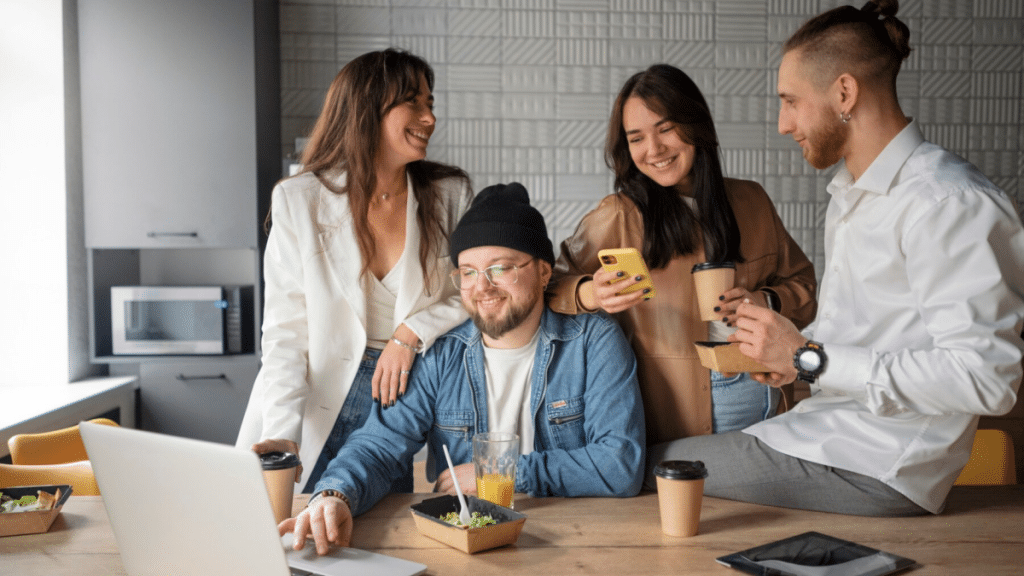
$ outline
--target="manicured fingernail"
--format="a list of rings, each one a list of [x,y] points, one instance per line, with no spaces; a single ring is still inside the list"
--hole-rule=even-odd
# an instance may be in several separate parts
[[[716,306],[714,309],[715,312],[720,312],[721,310],[721,308]]]
[[[650,288],[645,288],[643,291],[644,294],[646,294],[650,293]]]
[[[720,300],[724,301],[724,295],[720,295],[719,297],[719,301]]]
[[[643,280],[643,276],[641,275],[637,275],[635,279],[636,281],[640,281]]]
[[[373,401],[376,403],[380,403],[380,401],[379,397],[373,397]]]
[[[624,276],[624,272],[620,271],[618,272],[617,273],[617,277],[622,277]]]

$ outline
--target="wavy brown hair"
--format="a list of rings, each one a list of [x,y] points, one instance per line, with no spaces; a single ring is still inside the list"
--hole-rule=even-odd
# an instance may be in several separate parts
[[[324,186],[336,194],[347,194],[357,239],[363,260],[362,275],[368,274],[370,260],[376,255],[376,246],[369,231],[368,212],[370,200],[376,185],[376,164],[380,147],[382,122],[387,113],[400,104],[415,99],[419,91],[421,78],[425,79],[429,89],[433,91],[434,73],[429,64],[421,58],[403,50],[389,48],[359,56],[343,67],[329,87],[321,113],[314,126],[302,155],[303,172],[313,172]],[[430,260],[447,241],[443,220],[445,216],[438,183],[447,178],[459,178],[469,185],[469,176],[461,168],[419,159],[406,166],[418,205],[416,217],[421,233],[419,257],[424,279],[428,280]],[[342,169],[347,173],[345,186],[339,190],[323,174],[334,169]]]
[[[805,22],[783,45],[783,54],[799,49],[801,58],[813,67],[815,73],[812,81],[819,87],[827,86],[843,73],[850,73],[860,81],[887,88],[896,94],[896,79],[902,63],[910,54],[909,28],[895,16],[899,7],[898,0],[871,0],[858,9],[852,6],[842,6],[823,13]]]
[[[740,251],[740,231],[726,193],[723,173],[719,157],[719,143],[710,110],[702,93],[690,77],[676,67],[666,64],[656,64],[628,79],[618,94],[609,123],[605,149],[605,161],[615,174],[614,188],[616,192],[630,199],[639,209],[644,225],[643,256],[651,268],[664,268],[674,256],[694,253],[702,240],[708,261],[744,261]],[[692,211],[675,189],[661,186],[640,171],[632,159],[623,122],[623,112],[626,101],[632,97],[641,98],[650,110],[674,123],[682,139],[695,147],[695,157],[691,171],[694,194],[700,217]]]

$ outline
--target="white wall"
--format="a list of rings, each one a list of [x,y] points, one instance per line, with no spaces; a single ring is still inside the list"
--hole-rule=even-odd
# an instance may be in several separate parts
[[[792,138],[777,135],[776,74],[782,42],[809,17],[842,4],[862,5],[865,0],[334,0],[281,0],[282,138],[287,155],[295,137],[304,135],[318,113],[327,86],[340,67],[359,54],[393,45],[421,54],[435,68],[438,127],[430,145],[429,156],[461,166],[472,175],[476,189],[501,181],[518,180],[526,184],[557,241],[571,233],[582,216],[612,189],[602,153],[603,141],[612,101],[626,78],[653,63],[667,62],[689,72],[708,98],[719,132],[727,175],[759,181],[767,189],[788,229],[819,268],[823,265],[822,230],[829,172],[808,167]],[[968,158],[1012,196],[1023,201],[1024,98],[1020,95],[1024,72],[1024,3],[1020,0],[900,0],[899,16],[910,28],[913,53],[900,74],[898,88],[905,111],[919,119],[926,137]]]

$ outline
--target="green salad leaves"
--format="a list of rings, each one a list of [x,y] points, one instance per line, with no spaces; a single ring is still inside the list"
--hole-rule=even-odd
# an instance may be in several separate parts
[[[477,528],[497,523],[490,515],[483,515],[478,512],[473,512],[471,515],[471,519],[468,528]],[[463,526],[459,517],[459,513],[454,511],[441,516],[440,519],[445,522],[454,526]]]

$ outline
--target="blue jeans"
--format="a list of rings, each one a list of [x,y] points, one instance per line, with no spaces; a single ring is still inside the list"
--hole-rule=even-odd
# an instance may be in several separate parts
[[[727,378],[717,371],[711,370],[711,384],[713,427],[713,432],[717,434],[741,429],[775,415],[781,394],[778,389],[757,382],[747,373],[741,373]]]
[[[359,369],[341,410],[304,489],[304,493],[311,493],[328,465],[334,458],[352,433],[364,425],[376,404],[372,398],[372,377],[381,351],[367,348],[364,353]],[[404,475],[396,480],[391,486],[390,492],[400,492],[411,493],[413,489],[412,460],[406,463]]]

